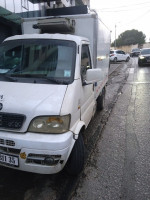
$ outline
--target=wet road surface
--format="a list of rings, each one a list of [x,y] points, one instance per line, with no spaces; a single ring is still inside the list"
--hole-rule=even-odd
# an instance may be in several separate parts
[[[84,178],[86,176],[83,171],[80,176],[76,177],[70,177],[64,172],[54,175],[41,175],[23,172],[3,167],[0,167],[0,200],[58,200],[67,200],[75,189],[80,179]],[[124,73],[127,67],[121,68],[121,71],[123,68],[122,76],[119,82],[117,77],[121,73],[119,67],[120,63],[111,65],[110,72],[110,85],[106,88],[112,88],[112,92],[109,95],[109,99],[106,103],[106,109],[102,112],[96,114],[86,131],[85,143],[86,145],[86,161],[92,153],[97,140],[101,136],[101,132],[102,128],[105,124],[108,119],[111,110],[115,103],[118,92],[121,84],[125,77]],[[117,80],[116,84],[113,83],[116,76]],[[118,72],[116,71],[112,74],[114,70],[118,70]]]
[[[150,119],[148,104],[150,103],[148,100],[146,108],[144,102],[146,102],[149,94],[144,85],[145,82],[149,82],[148,78],[149,70],[148,68],[139,69],[137,66],[137,60],[136,58],[127,63],[112,64],[110,70],[110,76],[106,93],[106,102],[104,111],[96,114],[86,130],[85,142],[86,150],[86,161],[85,168],[81,174],[77,177],[70,177],[64,172],[54,175],[42,175],[27,173],[0,167],[0,200],[70,200],[86,199],[95,200],[100,199],[105,200],[114,199],[118,200],[119,199],[135,200],[135,192],[136,194],[137,200],[148,200],[149,196],[149,173],[148,169],[149,163],[149,148],[145,148],[146,142],[149,143],[149,132],[144,127],[144,120],[142,125],[140,120],[145,119],[147,119],[147,124]],[[143,82],[143,86],[137,85],[138,81]],[[142,129],[145,135],[139,134]],[[139,112],[137,118],[135,116],[135,112]],[[141,141],[142,150],[139,144],[139,139]],[[141,104],[144,106],[144,111],[142,111]],[[137,101],[139,95],[140,100]],[[144,116],[145,110],[147,114]],[[137,140],[137,134],[139,137]],[[141,187],[143,188],[141,193]]]
[[[115,105],[111,113],[108,121],[102,133],[102,136],[97,145],[95,151],[92,156],[89,164],[85,170],[86,178],[81,180],[75,194],[72,200],[98,200],[96,199],[105,200],[150,200],[150,67],[138,67],[137,62],[137,58],[132,58],[128,69],[129,75],[127,80],[122,89]]]

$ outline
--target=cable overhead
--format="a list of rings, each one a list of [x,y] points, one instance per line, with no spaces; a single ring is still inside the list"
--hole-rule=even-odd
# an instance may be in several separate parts
[[[139,3],[137,4],[135,3],[135,4],[130,4],[130,5],[123,5],[123,6],[118,6],[118,7],[115,6],[115,7],[108,7],[108,8],[97,9],[104,12],[108,12],[110,10],[111,12],[113,9],[120,9],[120,8],[129,8],[134,6],[134,9],[135,9],[135,6],[145,5],[146,8],[146,5],[145,4],[150,4],[150,2],[143,2],[143,3]],[[109,10],[107,11],[107,10]],[[140,8],[141,8],[141,7]],[[105,10],[106,10],[106,11]],[[115,12],[115,11],[114,11]]]
[[[148,10],[144,13],[133,20],[125,24],[119,25],[120,27],[125,26],[131,24],[136,21],[140,19],[138,18],[141,18],[148,14],[149,12],[150,14],[150,9]]]
[[[120,10],[106,11],[100,10],[98,9],[96,10],[104,13],[110,13],[123,12],[131,12],[129,11],[133,12],[133,9]],[[141,9],[139,10],[147,8],[147,6],[145,7],[136,8],[136,10],[134,7],[134,11],[137,10]]]

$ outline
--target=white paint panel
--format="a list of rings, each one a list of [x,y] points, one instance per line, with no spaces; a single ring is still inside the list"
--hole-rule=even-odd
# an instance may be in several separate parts
[[[26,131],[29,125],[29,124],[33,118],[38,116],[55,115],[60,115],[60,111],[64,97],[66,90],[67,86],[65,85],[43,84],[23,83],[1,82],[1,88],[0,95],[3,95],[4,100],[3,101],[3,108],[2,112],[11,113],[15,113],[22,114],[26,116],[26,120],[24,124],[23,129],[20,131]]]

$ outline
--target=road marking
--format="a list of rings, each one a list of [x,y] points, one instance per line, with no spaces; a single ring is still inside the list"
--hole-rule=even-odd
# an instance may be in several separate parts
[[[128,73],[133,74],[134,72],[134,68],[131,68],[127,70],[130,72]]]
[[[150,73],[150,70],[147,68],[142,68],[144,69],[139,69],[139,73],[142,74]]]

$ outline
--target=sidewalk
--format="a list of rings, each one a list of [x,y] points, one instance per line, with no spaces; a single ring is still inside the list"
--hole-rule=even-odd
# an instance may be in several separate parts
[[[150,120],[150,84],[138,83],[134,83],[134,75],[132,71],[127,82],[122,89],[122,93],[119,97],[112,111],[108,122],[105,127],[101,138],[90,161],[90,164],[86,168],[85,172],[86,176],[79,185],[75,197],[71,200],[121,200],[150,200],[150,128],[149,124]]]

